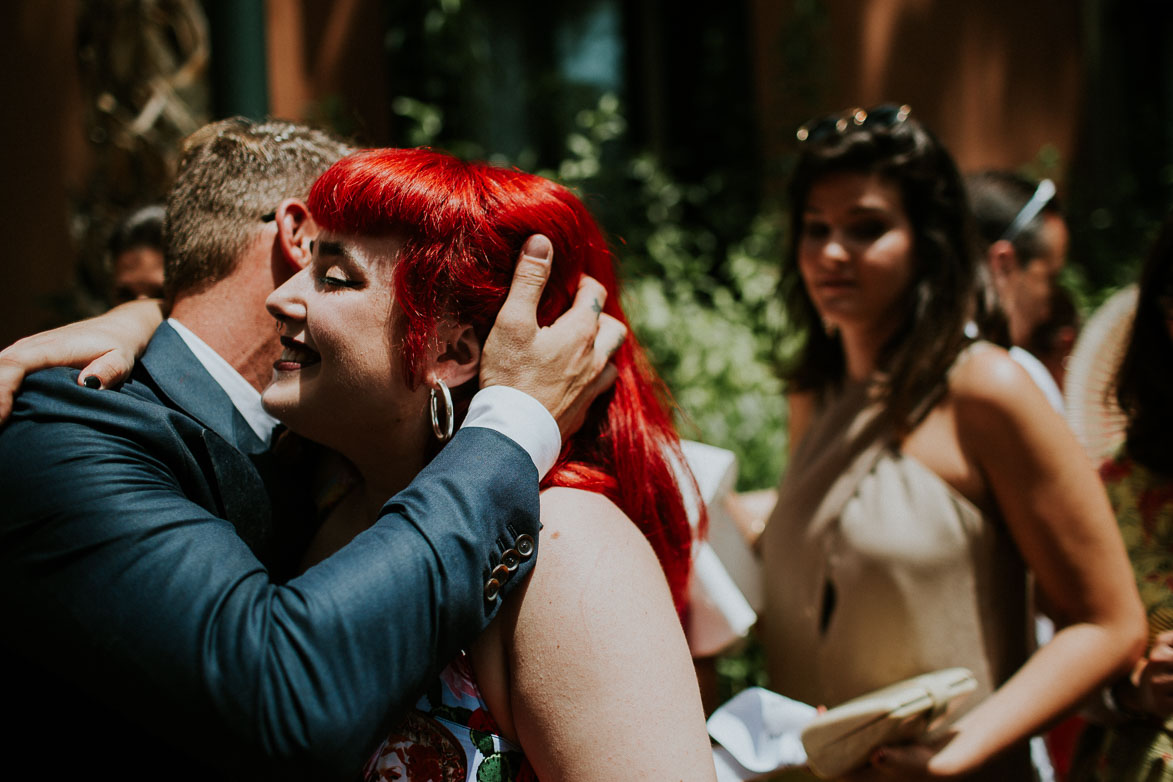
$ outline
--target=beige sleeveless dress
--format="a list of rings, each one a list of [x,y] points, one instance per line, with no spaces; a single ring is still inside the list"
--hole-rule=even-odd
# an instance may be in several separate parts
[[[856,696],[912,676],[946,667],[965,666],[974,673],[980,687],[967,703],[970,708],[1008,678],[1028,657],[1030,633],[1026,569],[1001,519],[987,516],[921,463],[900,453],[891,443],[892,436],[865,384],[850,384],[823,400],[781,483],[777,505],[759,541],[766,601],[758,624],[772,689],[811,704],[833,706]],[[1025,745],[977,779],[1032,779]]]

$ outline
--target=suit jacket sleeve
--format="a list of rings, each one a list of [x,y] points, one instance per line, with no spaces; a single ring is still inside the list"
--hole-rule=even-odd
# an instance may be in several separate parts
[[[0,592],[8,631],[22,651],[98,692],[165,736],[198,742],[201,754],[236,770],[309,778],[354,775],[393,720],[411,706],[420,688],[489,621],[498,603],[484,600],[485,576],[520,534],[537,538],[537,475],[530,459],[513,441],[487,429],[462,430],[409,487],[386,504],[378,522],[338,553],[286,584],[275,584],[230,523],[217,516],[200,477],[207,474],[206,455],[173,425],[173,412],[121,392],[96,392],[77,387],[67,372],[52,371],[32,376],[9,424],[0,434],[0,497],[6,506],[0,531]],[[526,559],[511,582],[520,582],[533,561]]]

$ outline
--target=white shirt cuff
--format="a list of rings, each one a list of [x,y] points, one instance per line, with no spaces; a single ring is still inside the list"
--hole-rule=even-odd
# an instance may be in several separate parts
[[[561,435],[555,419],[543,405],[526,393],[507,386],[491,386],[477,391],[471,402],[462,427],[474,426],[495,430],[514,441],[529,454],[538,472],[539,481],[547,474],[557,461],[561,448]]]

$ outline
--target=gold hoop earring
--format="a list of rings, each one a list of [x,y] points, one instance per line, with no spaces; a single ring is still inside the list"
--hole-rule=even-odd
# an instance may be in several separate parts
[[[452,438],[454,431],[454,408],[450,392],[443,380],[436,378],[430,390],[429,404],[431,423],[434,435],[441,444],[445,443]],[[441,403],[444,409],[441,413],[440,407]]]

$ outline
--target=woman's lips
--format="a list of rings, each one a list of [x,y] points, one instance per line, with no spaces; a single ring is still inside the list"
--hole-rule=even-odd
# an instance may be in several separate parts
[[[836,291],[854,288],[857,285],[853,279],[844,277],[837,277],[833,278],[826,278],[815,281],[815,288],[831,291]]]
[[[278,371],[296,371],[320,362],[319,354],[300,343],[288,337],[281,337],[280,339],[283,349],[281,356],[274,363],[274,369]]]

